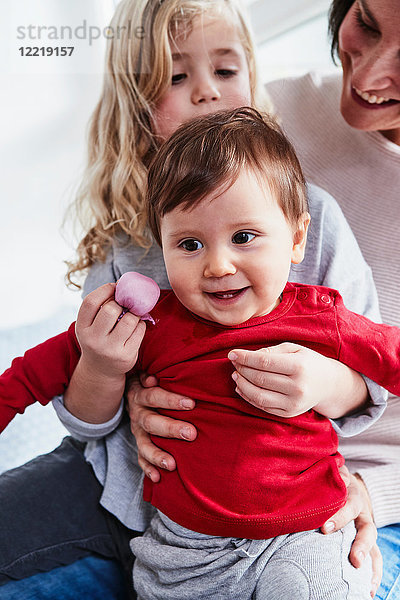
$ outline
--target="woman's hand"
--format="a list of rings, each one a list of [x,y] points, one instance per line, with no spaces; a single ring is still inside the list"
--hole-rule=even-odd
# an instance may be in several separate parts
[[[176,438],[191,441],[196,438],[197,432],[194,426],[189,423],[158,414],[156,409],[161,408],[173,410],[190,410],[194,408],[195,404],[193,400],[161,389],[155,377],[142,376],[140,381],[136,379],[130,380],[126,393],[128,404],[128,411],[131,423],[131,430],[136,439],[138,450],[138,459],[139,465],[147,476],[155,483],[159,481],[161,475],[156,467],[171,471],[176,468],[176,463],[172,456],[152,443],[150,434],[156,435],[167,438]]]
[[[348,494],[346,504],[321,527],[321,531],[326,534],[339,530],[353,520],[357,529],[357,533],[350,552],[349,558],[354,567],[359,568],[367,555],[370,554],[372,562],[372,566],[371,597],[374,597],[379,586],[382,576],[382,557],[379,549],[376,543],[377,535],[377,531],[373,519],[371,503],[367,490],[361,478],[357,475],[351,475],[344,465],[340,470],[341,475],[347,486]]]
[[[317,352],[297,344],[288,342],[255,351],[234,349],[227,356],[232,362],[235,370],[232,376],[236,384],[236,391],[241,397],[254,406],[271,414],[284,417],[296,416],[312,408],[328,418],[338,418],[359,408],[365,403],[368,397],[368,392],[364,381],[358,373],[336,360],[328,358]]]

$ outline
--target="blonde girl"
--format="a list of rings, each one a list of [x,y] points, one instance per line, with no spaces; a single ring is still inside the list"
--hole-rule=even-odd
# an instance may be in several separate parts
[[[142,209],[147,167],[159,144],[187,119],[221,109],[249,105],[265,108],[257,87],[253,47],[249,31],[239,6],[230,0],[124,0],[118,7],[111,25],[115,37],[109,41],[104,87],[90,125],[88,165],[76,205],[87,232],[79,245],[77,261],[69,265],[68,277],[72,282],[80,271],[89,271],[84,284],[84,295],[106,282],[113,282],[125,271],[135,269],[155,278],[162,287],[169,287],[160,249],[151,242]],[[131,579],[133,559],[128,540],[146,529],[153,509],[142,501],[142,475],[138,462],[152,479],[160,477],[157,467],[174,469],[174,457],[160,452],[149,441],[148,432],[190,440],[197,434],[191,424],[159,416],[148,407],[193,408],[195,400],[168,394],[156,386],[128,393],[139,454],[121,400],[111,402],[98,365],[81,360],[64,398],[53,401],[60,418],[74,434],[52,453],[0,477],[0,520],[8,528],[0,543],[0,582],[2,598],[31,598],[34,585],[42,598],[54,598],[55,589],[68,589],[69,597],[123,598],[120,563],[127,579],[126,593],[134,597]],[[269,365],[259,353],[252,364],[269,383],[274,402],[289,414],[295,405],[300,412],[325,398],[338,404],[338,415],[356,410],[356,416],[341,419],[336,428],[351,435],[380,414],[380,392],[368,386],[374,402],[363,409],[368,393],[363,379],[342,365],[299,346],[295,353],[279,347],[269,353]],[[372,279],[348,226],[332,197],[311,186],[308,194],[313,225],[304,263],[290,279],[339,288],[349,308],[376,318],[377,304]],[[98,354],[109,347],[108,332],[112,331],[118,309],[113,300],[113,283],[98,293],[96,306],[92,305],[92,325],[88,333]],[[260,406],[260,397],[251,378],[239,377],[238,392],[249,402]],[[361,508],[349,487],[349,521]],[[360,524],[370,524],[371,518],[367,511]],[[98,310],[107,301],[107,310]]]
[[[174,71],[174,63],[171,51],[171,41],[186,38],[190,33],[195,19],[217,20],[233,27],[246,59],[245,84],[250,89],[241,95],[243,103],[266,109],[268,105],[257,78],[253,42],[243,14],[235,0],[148,0],[138,0],[119,3],[110,26],[115,35],[107,47],[103,91],[91,119],[88,143],[88,164],[76,203],[84,230],[88,231],[78,246],[76,262],[69,264],[68,279],[72,282],[73,275],[91,267],[96,261],[103,261],[117,234],[124,233],[133,245],[148,248],[151,243],[142,207],[149,162],[162,139],[154,127],[158,105],[170,87]],[[235,84],[234,96],[230,93],[213,102],[213,110],[221,109],[241,99]],[[236,72],[233,77],[241,75],[234,60]],[[220,66],[229,66],[229,61],[223,60]],[[188,117],[196,116],[194,109]],[[185,119],[181,116],[178,124]]]

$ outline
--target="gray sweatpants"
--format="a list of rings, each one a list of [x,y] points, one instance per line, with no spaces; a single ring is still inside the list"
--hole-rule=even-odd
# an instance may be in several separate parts
[[[191,531],[175,523],[159,512],[142,537],[131,540],[131,548],[136,557],[133,573],[135,588],[140,600],[370,600],[369,590],[372,572],[370,558],[358,570],[352,567],[348,559],[348,555],[355,533],[353,524],[334,534],[324,535],[317,530],[284,535],[266,540],[254,540],[208,536]]]

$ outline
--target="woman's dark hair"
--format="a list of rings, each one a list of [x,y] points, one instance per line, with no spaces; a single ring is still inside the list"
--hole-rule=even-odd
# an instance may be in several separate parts
[[[339,35],[339,29],[345,17],[355,0],[333,0],[329,12],[329,20],[328,29],[331,40],[331,55],[334,62],[336,63],[336,57],[338,57],[339,45],[338,37]]]

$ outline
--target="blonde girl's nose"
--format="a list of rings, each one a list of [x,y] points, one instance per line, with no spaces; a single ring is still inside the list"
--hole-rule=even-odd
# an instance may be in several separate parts
[[[221,94],[219,90],[216,82],[212,81],[212,79],[208,77],[203,77],[196,82],[193,88],[192,93],[192,102],[195,104],[214,102],[218,101],[221,97]]]

